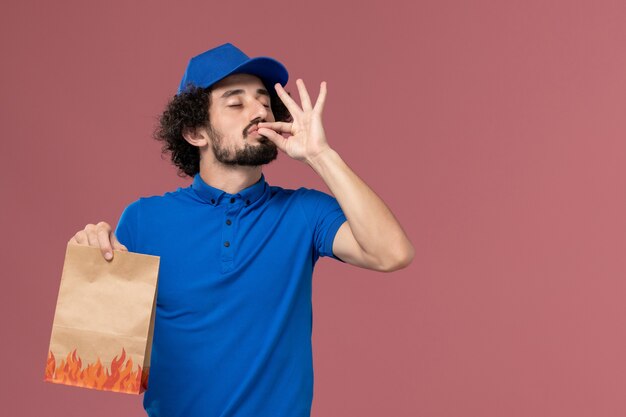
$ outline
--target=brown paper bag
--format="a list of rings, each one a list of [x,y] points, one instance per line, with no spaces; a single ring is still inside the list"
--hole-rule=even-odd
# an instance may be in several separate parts
[[[100,390],[139,394],[147,389],[155,310],[158,273],[160,257],[115,250],[112,262],[105,260],[99,248],[68,243],[58,296],[45,372],[44,381]]]

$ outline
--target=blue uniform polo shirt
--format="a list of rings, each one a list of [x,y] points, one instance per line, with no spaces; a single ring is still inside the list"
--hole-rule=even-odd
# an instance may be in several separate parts
[[[236,194],[230,194],[210,186],[197,173],[190,186],[158,196],[142,197],[128,205],[123,211],[115,231],[116,238],[132,252],[160,256],[155,322],[148,385],[142,403],[150,417],[309,417],[313,394],[311,278],[315,263],[321,255],[333,257],[332,244],[337,231],[346,218],[335,198],[318,190],[303,188],[292,190],[268,185],[263,174],[258,182]]]

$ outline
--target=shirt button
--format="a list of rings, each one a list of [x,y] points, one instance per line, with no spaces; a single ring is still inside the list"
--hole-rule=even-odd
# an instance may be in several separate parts
[[[210,200],[212,204],[215,204],[215,199],[212,199]]]
[[[230,201],[232,203],[236,202],[235,201],[235,198],[231,198]]]
[[[231,225],[232,223],[230,219],[227,219],[226,222],[227,225]]]
[[[224,244],[225,247],[229,247],[230,245],[231,244],[227,241],[225,241]]]
[[[246,205],[249,205],[250,204],[250,200],[246,200]]]

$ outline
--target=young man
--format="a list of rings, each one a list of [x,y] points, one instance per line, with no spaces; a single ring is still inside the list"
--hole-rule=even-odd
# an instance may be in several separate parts
[[[69,242],[99,247],[108,260],[116,249],[161,256],[149,382],[143,404],[149,416],[184,417],[227,416],[286,417],[309,416],[313,394],[311,281],[314,265],[320,256],[329,256],[346,263],[378,271],[393,271],[407,266],[413,259],[414,249],[398,222],[382,200],[347,166],[326,140],[321,118],[327,90],[323,81],[316,103],[312,103],[302,80],[296,80],[301,107],[284,90],[289,75],[280,62],[266,57],[250,58],[232,44],[224,44],[191,59],[176,95],[167,106],[155,135],[164,145],[181,174],[193,177],[192,185],[159,196],[143,197],[125,207],[114,234],[106,221],[85,226]],[[308,165],[319,174],[336,198],[314,189],[289,190],[266,183],[261,167],[275,159],[279,150]]]

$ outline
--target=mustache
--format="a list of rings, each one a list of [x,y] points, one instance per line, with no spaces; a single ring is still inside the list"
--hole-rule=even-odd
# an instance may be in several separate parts
[[[244,129],[243,134],[244,138],[245,137],[248,135],[248,131],[253,127],[258,125],[258,123],[267,121],[264,119],[258,118],[254,120]]]

